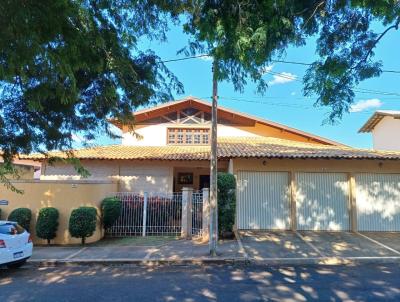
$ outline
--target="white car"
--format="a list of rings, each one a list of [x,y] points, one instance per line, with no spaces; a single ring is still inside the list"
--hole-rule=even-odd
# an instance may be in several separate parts
[[[9,221],[0,221],[0,266],[5,265],[9,267],[18,267],[25,263],[32,255],[33,245],[31,237],[29,233],[23,228],[15,222]]]

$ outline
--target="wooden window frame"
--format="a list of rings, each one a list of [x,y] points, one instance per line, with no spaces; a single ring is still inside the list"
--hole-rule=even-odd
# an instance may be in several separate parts
[[[167,144],[170,145],[209,145],[210,141],[210,128],[202,128],[192,127],[194,128],[186,127],[168,127],[167,130]]]

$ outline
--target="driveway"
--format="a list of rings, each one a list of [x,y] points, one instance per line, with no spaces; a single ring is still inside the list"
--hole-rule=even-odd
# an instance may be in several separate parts
[[[240,233],[241,241],[242,245],[250,260],[257,261],[278,259],[276,260],[304,260],[309,259],[313,260],[326,259],[354,260],[369,259],[377,259],[378,261],[391,260],[396,260],[400,261],[400,233],[361,233],[339,232],[323,232],[301,231],[297,232],[283,231],[266,232],[254,231],[245,231]]]

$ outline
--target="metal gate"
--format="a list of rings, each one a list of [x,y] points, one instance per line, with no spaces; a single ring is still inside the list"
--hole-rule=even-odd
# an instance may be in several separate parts
[[[182,193],[155,194],[147,193],[142,194],[129,192],[120,192],[112,195],[121,200],[122,206],[121,215],[113,226],[106,230],[106,235],[114,237],[138,236],[157,235],[161,236],[164,235],[180,235],[182,223]]]
[[[192,235],[196,237],[198,237],[202,236],[202,227],[203,207],[203,196],[202,192],[196,192],[192,194]]]
[[[358,231],[400,231],[400,174],[365,173],[360,173],[355,175],[356,188],[357,222]]]
[[[238,176],[237,201],[237,224],[239,229],[261,229],[270,230],[277,229],[284,230],[290,228],[290,205],[289,174],[286,172],[267,172],[245,171],[239,171]]]
[[[329,230],[342,231],[349,230],[350,226],[349,209],[349,188],[348,177],[346,173],[313,173],[306,172],[302,173],[296,173],[296,204],[297,226],[297,230]]]

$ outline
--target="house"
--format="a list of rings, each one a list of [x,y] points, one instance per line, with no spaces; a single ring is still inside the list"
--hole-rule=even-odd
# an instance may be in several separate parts
[[[328,139],[283,125],[225,108],[218,107],[218,170],[233,173],[237,180],[237,209],[236,226],[240,229],[344,230],[377,231],[400,231],[400,153],[352,148]],[[188,97],[181,100],[170,102],[134,113],[136,125],[133,133],[118,120],[109,121],[122,130],[122,145],[104,146],[75,150],[75,155],[91,173],[90,179],[98,180],[111,179],[118,181],[119,191],[168,193],[180,191],[184,187],[192,187],[195,191],[209,186],[210,133],[211,104],[194,97]],[[72,166],[60,163],[50,166],[42,155],[30,155],[26,158],[42,161],[41,180],[81,179]],[[54,155],[65,156],[57,151]]]
[[[379,150],[400,150],[400,140],[396,138],[400,130],[400,111],[388,110],[381,110],[375,112],[362,127],[359,131],[361,133],[372,133],[373,141],[373,148]]]

